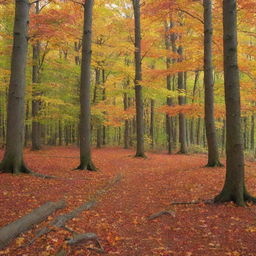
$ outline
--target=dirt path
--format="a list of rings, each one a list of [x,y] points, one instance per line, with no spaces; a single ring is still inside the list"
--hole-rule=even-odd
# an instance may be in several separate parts
[[[0,225],[4,224],[24,213],[22,208],[18,215],[18,210],[26,200],[33,193],[34,199],[27,203],[25,208],[28,210],[41,203],[45,200],[57,199],[64,195],[69,204],[67,208],[71,209],[76,206],[111,177],[119,173],[124,175],[123,180],[106,195],[101,200],[94,209],[84,213],[70,222],[68,226],[78,232],[93,232],[97,234],[108,255],[133,256],[189,256],[193,255],[228,256],[249,256],[256,255],[255,237],[256,233],[256,207],[246,208],[238,208],[232,204],[222,205],[180,205],[171,207],[176,216],[164,215],[154,220],[149,221],[147,217],[156,212],[170,208],[170,203],[174,201],[187,201],[213,198],[221,188],[224,180],[224,168],[211,169],[203,168],[207,158],[203,155],[178,155],[168,156],[164,154],[148,154],[148,159],[136,159],[132,157],[133,152],[120,149],[109,149],[95,150],[93,154],[95,162],[101,171],[96,174],[69,171],[77,164],[78,149],[51,149],[43,154],[63,156],[63,159],[48,157],[39,153],[27,153],[27,163],[37,171],[44,170],[48,174],[62,176],[60,180],[52,181],[41,180],[33,177],[14,177],[7,175],[1,176],[0,205],[0,210],[6,214],[0,220]],[[33,246],[25,248],[18,248],[19,242],[15,241],[2,255],[54,255],[57,249],[69,235],[66,231],[59,230],[38,240]],[[98,255],[97,253],[87,250],[85,244],[80,244],[71,250],[68,255]],[[248,168],[249,178],[249,189],[252,193],[256,193],[256,180],[253,173],[256,164],[250,163]],[[34,230],[21,237],[26,241],[32,236]],[[22,190],[18,198],[15,202],[15,195]],[[34,186],[38,187],[36,192]],[[9,181],[9,185],[5,183]]]

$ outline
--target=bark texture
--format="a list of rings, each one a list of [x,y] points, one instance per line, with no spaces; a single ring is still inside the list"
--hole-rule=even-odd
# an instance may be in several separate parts
[[[34,225],[41,223],[43,221],[50,215],[57,210],[62,208],[66,205],[64,201],[59,201],[57,202],[48,202],[38,208],[37,208],[27,215],[5,226],[0,229],[0,250],[7,246],[11,241],[22,233],[28,230]]]
[[[186,123],[185,116],[183,113],[179,113],[179,136],[180,148],[179,153],[182,154],[186,154],[187,152],[186,133]],[[185,93],[184,78],[183,72],[179,72],[178,75],[178,89],[180,93]],[[178,99],[179,105],[184,105],[186,100],[184,95],[179,95]],[[179,46],[178,51],[179,56],[180,54],[179,61],[180,62],[182,62],[182,58],[183,52],[182,46]]]
[[[143,104],[142,87],[140,83],[142,79],[142,73],[141,60],[142,62],[141,53],[141,39],[140,8],[140,0],[133,0],[134,17],[135,23],[135,89],[136,111],[136,126],[137,142],[136,153],[135,157],[145,157],[144,148],[144,130],[143,109]]]
[[[93,0],[86,0],[84,7],[84,23],[82,45],[82,57],[81,70],[80,93],[80,165],[76,168],[79,170],[84,170],[95,171],[96,169],[92,161],[91,156],[91,106],[90,99],[91,77],[91,58],[92,52],[91,48],[92,40],[92,20]]]
[[[23,158],[24,132],[24,128],[25,112],[24,114],[25,105],[24,96],[25,98],[26,72],[26,64],[28,44],[28,38],[27,36],[29,20],[29,4],[27,0],[16,0],[15,3],[14,37],[11,64],[11,73],[8,96],[7,117],[7,133],[6,148],[3,160],[0,165],[0,171],[10,173],[29,172],[24,163]]]
[[[214,82],[213,77],[212,54],[212,36],[213,32],[212,23],[212,0],[204,0],[204,59],[204,76],[205,98],[205,124],[207,141],[208,149],[208,161],[207,166],[212,167],[221,166],[219,159],[216,131],[215,127],[214,108]]]
[[[240,96],[240,88],[239,71],[237,59],[237,5],[236,0],[223,0],[223,22],[224,34],[223,38],[224,42],[224,77],[225,93],[226,115],[226,153],[227,157],[226,164],[226,177],[224,186],[220,194],[215,197],[215,202],[222,202],[233,201],[238,205],[243,206],[246,201],[255,201],[255,198],[251,197],[246,190],[244,178],[244,161],[243,144],[241,130]]]

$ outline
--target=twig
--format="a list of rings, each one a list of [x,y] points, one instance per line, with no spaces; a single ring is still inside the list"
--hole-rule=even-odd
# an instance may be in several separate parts
[[[153,214],[147,218],[149,219],[147,220],[152,220],[157,218],[163,215],[171,215],[172,217],[176,217],[175,212],[171,210],[164,210],[157,213]]]

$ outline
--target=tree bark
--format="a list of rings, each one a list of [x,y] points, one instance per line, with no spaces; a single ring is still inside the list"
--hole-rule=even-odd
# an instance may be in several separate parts
[[[152,149],[154,148],[155,136],[154,124],[155,116],[155,110],[154,112],[155,108],[154,110],[155,106],[155,101],[152,99],[151,98],[150,105],[150,129],[151,145]]]
[[[93,0],[87,0],[84,5],[84,23],[82,45],[82,57],[81,70],[80,93],[80,164],[76,169],[81,170],[96,171],[96,168],[92,161],[91,156],[91,109],[90,96],[91,64],[91,58],[92,52],[91,48],[92,40],[92,20]]]
[[[11,65],[11,73],[8,97],[7,118],[7,135],[6,148],[3,160],[0,165],[0,172],[16,173],[23,172],[28,173],[29,171],[24,163],[23,157],[24,135],[24,121],[25,117],[24,113],[25,103],[24,99],[25,95],[26,75],[26,66],[28,43],[28,36],[27,36],[29,20],[29,2],[26,0],[16,0],[15,9],[14,36]]]
[[[57,210],[62,208],[66,205],[64,201],[59,201],[57,202],[48,202],[38,208],[37,208],[27,215],[5,226],[0,229],[0,250],[1,250],[8,245],[11,241],[22,233],[28,230],[34,225],[41,223],[43,221],[50,215]]]
[[[168,154],[172,154],[173,148],[173,133],[172,131],[173,127],[172,118],[170,115],[166,114],[166,128],[167,138],[168,150]],[[165,42],[166,50],[169,51],[170,51],[171,47],[171,36],[170,31],[169,31],[172,26],[172,24],[171,23],[169,27],[167,21],[165,24]],[[172,78],[170,74],[169,73],[166,77],[166,82],[167,90],[172,90],[171,86],[171,82]],[[167,56],[166,59],[166,69],[169,70],[171,66],[171,58]],[[173,104],[173,100],[171,97],[167,97],[167,104],[168,106],[172,106]]]
[[[212,0],[204,0],[203,5],[204,3],[204,75],[205,97],[205,125],[207,142],[208,150],[208,160],[207,167],[214,167],[222,165],[219,160],[219,155],[217,141],[216,131],[215,127],[214,106],[214,82],[213,77],[212,54],[212,35],[213,31],[212,24]]]
[[[193,89],[192,104],[195,102],[195,99],[197,87],[198,82],[200,73],[198,72],[200,71],[195,71],[195,76]],[[193,117],[191,120],[190,127],[190,140],[191,144],[195,144],[195,138],[194,129],[194,125],[195,121]]]
[[[136,128],[137,142],[136,153],[135,157],[145,157],[144,148],[144,130],[143,109],[143,104],[142,87],[140,83],[142,79],[142,69],[141,65],[142,60],[141,55],[141,39],[140,8],[140,0],[133,0],[134,17],[135,23],[135,89],[136,111]]]
[[[186,123],[185,116],[183,113],[179,113],[179,136],[180,148],[179,153],[182,154],[186,154],[187,152],[186,133]],[[183,72],[179,72],[178,75],[178,91],[184,93],[184,77]],[[185,103],[185,96],[181,95],[179,95],[178,98],[179,105],[184,105]],[[178,51],[179,57],[179,62],[183,61],[182,60],[183,51],[182,46],[179,46]]]
[[[226,164],[226,177],[224,186],[220,194],[215,197],[215,202],[222,202],[233,201],[240,206],[244,206],[246,201],[255,201],[255,198],[251,197],[246,190],[244,176],[244,161],[243,144],[241,130],[240,89],[239,70],[237,60],[237,5],[236,0],[223,0],[223,23],[224,33],[223,37],[224,45],[224,79],[225,93],[226,115],[226,153],[227,157]]]
[[[33,117],[32,124],[32,150],[40,150],[41,148],[41,126],[38,120],[36,120],[38,113],[40,109],[40,101],[35,97],[39,96],[38,89],[37,87],[40,81],[39,73],[40,71],[39,65],[40,55],[40,43],[41,42],[37,41],[36,42],[33,46],[33,56],[32,77],[33,88],[32,95],[32,119]],[[40,10],[39,6],[39,2],[38,0],[35,4],[35,14],[39,14]]]

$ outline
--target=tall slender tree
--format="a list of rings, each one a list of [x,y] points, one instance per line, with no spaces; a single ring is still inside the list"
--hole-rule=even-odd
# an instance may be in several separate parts
[[[207,141],[208,149],[208,161],[207,166],[212,167],[221,166],[219,159],[216,131],[215,127],[214,108],[214,82],[213,77],[212,54],[212,36],[213,32],[212,21],[212,0],[203,0],[204,10],[204,76],[205,98],[205,124]]]
[[[186,122],[184,113],[179,113],[179,136],[180,148],[179,152],[180,154],[184,154],[187,153],[186,133]],[[185,89],[184,78],[184,74],[183,72],[179,72],[178,75],[178,88],[180,92],[184,91]],[[179,58],[178,62],[182,62],[183,54],[183,50],[182,46],[179,46],[178,50]],[[186,100],[184,95],[179,95],[178,98],[179,105],[184,105]]]
[[[34,119],[37,117],[40,107],[40,101],[36,98],[38,95],[37,88],[33,88],[32,97],[32,115],[33,119],[32,124],[32,150],[40,150],[41,148],[41,124],[36,120]],[[40,70],[39,64],[40,54],[40,41],[38,40],[34,43],[33,48],[33,57],[32,76],[32,80],[34,87],[37,86],[40,80],[39,74]],[[36,1],[35,6],[35,14],[39,14],[40,10],[39,1]]]
[[[141,15],[140,8],[141,10],[140,0],[132,0],[133,4],[134,13],[135,29],[135,90],[136,112],[136,124],[137,142],[136,153],[135,157],[145,157],[144,148],[144,130],[143,109],[143,104],[142,87],[140,83],[142,79],[142,71],[141,44]]]
[[[222,202],[233,201],[238,205],[243,206],[246,200],[256,202],[256,199],[249,195],[246,189],[244,178],[244,161],[243,144],[241,132],[240,94],[240,86],[239,71],[237,59],[237,4],[236,0],[223,0],[223,23],[224,33],[223,37],[224,45],[224,77],[225,93],[226,115],[226,153],[227,157],[226,164],[226,177],[224,186],[220,194],[215,197],[215,202]]]
[[[173,132],[172,134],[173,126],[172,117],[168,114],[166,114],[166,130],[167,136],[168,150],[168,154],[172,154],[173,148]],[[168,22],[169,21],[165,21],[165,47],[169,54],[169,52],[171,48],[171,37],[170,30],[172,27],[172,23],[171,21],[169,25]],[[172,90],[171,85],[172,78],[170,74],[169,73],[166,77],[166,85],[168,90]],[[171,59],[168,55],[166,58],[166,69],[169,70],[171,66]],[[173,101],[172,97],[167,97],[167,104],[168,106],[172,106],[173,105]]]
[[[14,34],[11,64],[11,72],[8,97],[7,116],[7,131],[6,148],[3,160],[0,164],[0,172],[17,173],[28,173],[30,172],[24,164],[23,156],[24,134],[24,125],[25,115],[24,111],[25,107],[25,101],[26,69],[26,65],[28,45],[28,34],[27,36],[29,20],[29,4],[28,0],[15,0]]]
[[[91,58],[92,52],[91,48],[92,42],[92,18],[93,4],[93,0],[86,0],[84,6],[84,25],[83,29],[82,50],[81,74],[80,89],[80,165],[75,169],[79,170],[83,170],[96,171],[96,168],[92,161],[91,156],[91,105],[90,100],[91,78]]]

